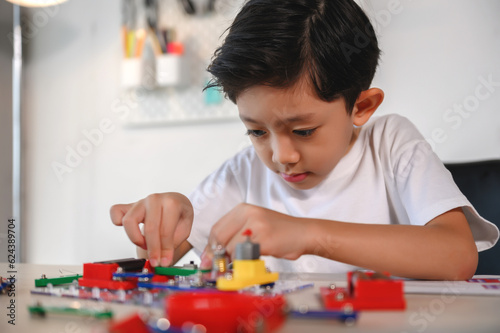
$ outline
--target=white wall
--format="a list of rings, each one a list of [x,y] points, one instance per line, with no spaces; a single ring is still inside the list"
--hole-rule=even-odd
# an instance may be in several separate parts
[[[30,231],[25,244],[26,261],[31,262],[65,264],[135,256],[135,250],[122,230],[110,222],[109,209],[112,204],[136,201],[153,192],[174,191],[189,193],[202,179],[247,142],[243,126],[238,122],[127,129],[121,125],[120,113],[115,113],[117,100],[122,96],[120,85],[121,51],[120,38],[120,1],[92,1],[74,0],[61,5],[55,15],[28,41],[25,74],[24,117],[25,121],[25,228]],[[91,141],[83,133],[93,133],[95,143],[91,151],[79,161],[72,156],[69,164],[76,165],[70,173],[61,172],[61,182],[53,168],[54,161],[67,166],[68,151],[86,150],[85,142]],[[94,133],[103,120],[106,124],[102,140]]]
[[[362,2],[368,10],[380,36],[380,42],[383,53],[379,70],[373,84],[379,86],[386,92],[386,98],[380,113],[400,113],[411,119],[431,143],[442,160],[450,162],[500,158],[500,2],[493,0],[470,1],[466,0],[413,1],[409,0],[375,0]],[[492,80],[494,85],[483,83]]]
[[[25,12],[36,27],[25,46],[27,52],[24,87],[24,142],[25,182],[24,229],[30,231],[24,242],[25,260],[36,263],[67,264],[134,256],[136,252],[121,229],[113,226],[109,219],[109,207],[114,203],[135,201],[153,192],[176,191],[187,193],[213,169],[247,143],[242,124],[234,122],[128,129],[123,127],[113,105],[120,96],[120,1],[71,0],[48,14],[44,25],[33,9]],[[390,22],[380,19],[379,32],[384,53],[375,84],[385,90],[387,95],[381,113],[401,113],[414,121],[427,138],[435,129],[442,128],[441,142],[434,146],[442,159],[450,161],[500,157],[500,87],[496,86],[487,98],[483,98],[467,119],[462,115],[460,126],[443,118],[452,104],[472,101],[480,76],[500,83],[500,39],[499,2],[494,0],[468,1],[401,0],[399,7],[388,6],[388,1],[362,2],[375,17],[391,10]],[[85,148],[86,134],[100,126],[109,133],[93,137],[96,143],[74,168],[59,179],[53,169],[53,162],[65,164],[69,149]]]

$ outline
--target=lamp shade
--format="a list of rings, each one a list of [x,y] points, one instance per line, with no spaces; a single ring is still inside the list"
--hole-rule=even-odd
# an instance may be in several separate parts
[[[7,0],[7,1],[20,6],[29,7],[44,7],[61,4],[62,3],[66,1],[67,0]]]

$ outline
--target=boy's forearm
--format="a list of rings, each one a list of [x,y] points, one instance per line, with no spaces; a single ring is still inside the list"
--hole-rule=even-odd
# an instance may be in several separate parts
[[[378,271],[385,271],[397,276],[424,279],[465,280],[473,275],[477,265],[477,250],[470,234],[440,225],[415,226],[409,225],[383,225],[348,223],[323,220],[308,220],[310,233],[308,239],[307,250],[308,254],[313,254],[357,266]]]
[[[175,249],[174,254],[173,260],[173,264],[175,264],[186,254],[194,247],[186,240],[185,240]]]

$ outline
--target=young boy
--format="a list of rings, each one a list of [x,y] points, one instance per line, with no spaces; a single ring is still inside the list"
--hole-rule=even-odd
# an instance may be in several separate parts
[[[253,146],[237,154],[206,179],[189,198],[177,193],[154,194],[133,204],[112,206],[111,213],[113,223],[124,226],[128,236],[134,244],[146,250],[152,265],[169,266],[193,247],[201,253],[204,266],[213,244],[221,244],[232,255],[236,244],[244,240],[243,231],[251,228],[253,241],[259,243],[267,265],[275,271],[322,272],[343,272],[359,267],[387,272],[399,276],[427,279],[467,279],[474,274],[477,264],[477,252],[493,246],[498,238],[498,229],[479,215],[458,189],[446,169],[414,126],[402,116],[392,115],[370,119],[385,97],[381,89],[369,88],[377,66],[380,51],[374,31],[364,12],[352,0],[249,0],[235,19],[222,46],[216,51],[209,71],[214,77],[213,86],[219,86],[238,107],[240,117],[248,130]],[[138,227],[144,222],[144,236]]]

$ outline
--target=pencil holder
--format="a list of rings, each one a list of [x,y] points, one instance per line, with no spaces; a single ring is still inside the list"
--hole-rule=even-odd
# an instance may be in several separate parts
[[[175,54],[165,54],[156,57],[156,81],[158,86],[182,86],[188,84],[188,71],[185,58],[181,55]]]
[[[135,88],[140,86],[142,82],[142,70],[143,72],[142,59],[140,58],[126,58],[122,60],[122,70],[121,83],[123,88]]]

